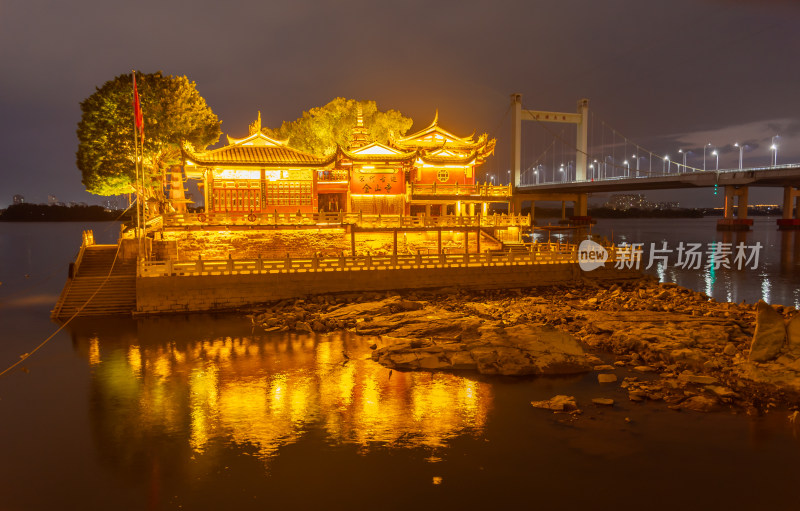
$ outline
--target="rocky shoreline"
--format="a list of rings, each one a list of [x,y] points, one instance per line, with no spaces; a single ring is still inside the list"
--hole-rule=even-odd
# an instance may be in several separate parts
[[[610,385],[623,389],[631,402],[664,402],[669,408],[707,411],[731,409],[755,414],[779,407],[797,411],[800,404],[800,313],[791,307],[716,302],[703,294],[672,284],[661,284],[648,276],[636,281],[604,284],[587,279],[581,284],[514,290],[443,290],[427,293],[373,293],[317,296],[304,300],[285,300],[250,313],[254,323],[268,331],[281,330],[321,333],[347,329],[362,335],[378,336],[371,357],[378,363],[397,370],[466,371],[509,376],[577,374],[596,371],[600,393]],[[531,403],[536,407],[577,414],[579,408],[569,396],[555,396],[553,400]],[[614,405],[612,399],[597,397],[594,406]]]

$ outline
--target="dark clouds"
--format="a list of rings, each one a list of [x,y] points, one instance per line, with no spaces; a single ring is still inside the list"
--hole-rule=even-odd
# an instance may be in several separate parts
[[[752,140],[754,158],[774,129],[782,130],[781,156],[800,158],[800,150],[789,146],[798,136],[800,69],[796,64],[800,43],[796,28],[800,10],[794,2],[701,0],[643,1],[638,0],[485,2],[265,1],[120,2],[100,1],[57,2],[33,1],[0,1],[0,173],[5,184],[0,192],[0,206],[7,204],[14,193],[23,193],[34,201],[44,201],[49,192],[69,201],[82,198],[80,176],[74,164],[79,102],[105,81],[132,68],[190,76],[223,122],[223,132],[240,136],[260,109],[266,124],[274,126],[336,96],[376,99],[381,108],[397,108],[425,125],[438,107],[443,124],[458,133],[491,130],[501,139],[492,166],[498,170],[507,166],[508,96],[521,91],[525,108],[573,111],[578,97],[590,97],[592,111],[655,152],[677,152],[676,142],[702,147],[701,137],[719,136],[713,143],[723,148],[738,140]]]

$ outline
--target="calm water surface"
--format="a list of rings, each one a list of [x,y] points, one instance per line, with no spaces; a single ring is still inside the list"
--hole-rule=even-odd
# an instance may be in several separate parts
[[[369,360],[371,339],[344,334],[325,336],[266,333],[251,326],[249,319],[229,316],[195,315],[139,320],[117,318],[74,322],[25,364],[25,369],[0,378],[0,510],[65,509],[311,509],[490,508],[511,507],[650,509],[743,509],[794,508],[800,504],[796,483],[800,475],[800,429],[789,424],[783,412],[756,418],[726,414],[678,413],[661,407],[632,404],[617,390],[599,386],[593,374],[570,378],[494,378],[466,375],[391,372]],[[77,252],[82,224],[0,224],[0,361],[4,368],[57,329],[47,317],[66,276],[66,264]],[[736,292],[737,300],[758,298],[768,278],[770,297],[796,297],[797,267],[782,264],[780,233],[749,233],[775,243],[757,272],[715,276],[711,292]],[[585,412],[578,422],[531,408],[528,402],[560,394],[576,395]],[[642,221],[614,221],[614,235],[657,242],[673,221],[645,226]],[[666,276],[705,291],[707,276],[677,273]],[[713,222],[708,232],[687,222],[685,230],[700,240],[714,240]],[[614,409],[595,409],[588,400],[602,396],[620,400]],[[93,225],[98,242],[106,226],[109,240],[115,238],[115,225]]]

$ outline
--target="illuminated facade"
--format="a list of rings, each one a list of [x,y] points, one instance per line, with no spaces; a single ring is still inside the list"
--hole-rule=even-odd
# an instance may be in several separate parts
[[[287,147],[286,142],[273,139],[260,132],[260,118],[251,129],[252,133],[243,139],[228,138],[228,146],[197,154],[184,147],[185,169],[187,177],[203,179],[206,209],[206,213],[228,213],[253,214],[262,212],[296,213],[311,213],[318,210],[317,189],[316,183],[318,171],[332,168],[335,157],[322,158]]]
[[[360,107],[349,150],[340,147],[328,157],[319,157],[290,148],[282,141],[272,139],[261,132],[260,117],[251,126],[251,135],[241,139],[228,138],[228,146],[201,153],[184,148],[185,171],[188,178],[203,179],[206,212],[249,215],[263,212],[293,213],[332,212],[336,211],[407,215],[425,212],[431,214],[462,213],[461,204],[470,202],[468,197],[457,201],[452,197],[477,185],[476,169],[494,151],[495,141],[484,134],[476,140],[473,136],[459,137],[438,126],[438,113],[429,127],[408,136],[390,140],[388,144],[367,141],[367,132]],[[482,202],[478,196],[473,202]]]

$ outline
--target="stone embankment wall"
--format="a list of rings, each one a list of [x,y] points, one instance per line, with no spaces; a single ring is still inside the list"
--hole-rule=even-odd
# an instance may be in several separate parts
[[[351,236],[340,227],[316,230],[293,230],[185,231],[165,231],[162,235],[162,240],[153,245],[154,260],[169,260],[226,259],[230,256],[234,259],[252,259],[260,257],[264,259],[284,258],[288,252],[294,257],[311,257],[317,254],[324,257],[338,257],[341,253],[351,254]],[[398,254],[412,253],[433,254],[439,249],[436,231],[398,233]],[[356,237],[356,251],[358,255],[393,254],[393,234],[389,232],[357,232]],[[442,246],[445,251],[463,251],[463,233],[455,230],[442,232]],[[484,237],[481,241],[481,249],[486,250],[497,250],[502,247]],[[469,253],[477,253],[476,233],[470,232],[469,237]]]
[[[626,279],[639,277],[641,273],[634,271],[617,271],[611,267],[598,269],[584,274],[575,263],[554,263],[548,264],[439,268],[400,269],[316,272],[312,271],[265,274],[185,276],[141,277],[137,279],[137,312],[145,314],[195,312],[230,309],[253,304],[317,294],[371,291],[410,290],[455,287],[474,289],[516,288],[553,285],[579,281],[585,277],[595,279]]]

